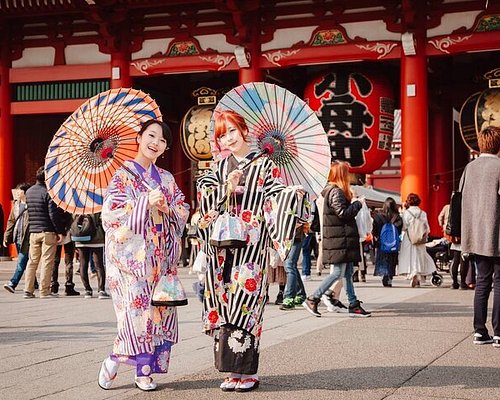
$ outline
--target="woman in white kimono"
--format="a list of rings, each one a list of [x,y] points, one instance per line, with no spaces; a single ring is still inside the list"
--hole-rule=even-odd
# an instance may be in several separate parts
[[[216,164],[212,170],[197,181],[201,210],[199,233],[203,249],[208,256],[208,266],[206,274],[206,287],[204,299],[203,326],[205,333],[215,338],[215,366],[219,371],[231,373],[220,386],[223,391],[233,391],[246,392],[257,388],[260,383],[257,374],[259,358],[259,341],[261,336],[264,308],[268,298],[268,247],[273,246],[283,260],[292,246],[296,222],[299,217],[309,218],[304,207],[309,208],[300,188],[284,186],[277,167],[270,159],[263,157],[256,159],[245,170],[239,169],[255,157],[248,144],[248,129],[243,117],[231,110],[215,113],[215,143],[218,148],[228,150],[231,154]],[[222,212],[228,195],[237,203],[230,209],[244,221],[248,230],[246,247],[234,249],[219,248],[208,244],[218,212]]]
[[[119,362],[136,366],[135,385],[143,391],[155,390],[156,386],[150,375],[154,373],[166,373],[169,365],[171,346],[177,342],[177,315],[175,307],[157,307],[151,305],[151,297],[154,286],[162,275],[177,273],[176,268],[180,253],[180,240],[189,212],[189,207],[184,201],[184,196],[177,186],[171,173],[155,166],[155,160],[171,146],[172,138],[169,127],[161,121],[151,120],[144,124],[137,138],[139,149],[135,159],[124,163],[123,167],[117,170],[108,188],[102,212],[103,227],[106,233],[106,258],[107,280],[113,301],[117,319],[118,334],[114,342],[113,351],[103,362],[100,370],[98,383],[101,388],[109,389],[117,373]]]
[[[416,194],[410,193],[407,198],[405,205],[406,210],[402,214],[403,224],[403,238],[401,244],[398,260],[398,273],[401,275],[406,275],[409,280],[412,287],[420,286],[420,282],[424,280],[427,275],[431,275],[435,270],[435,264],[431,256],[427,253],[425,243],[421,244],[412,244],[409,238],[408,231],[409,226],[413,224],[417,218],[425,222],[427,228],[427,232],[430,232],[426,213],[418,207],[421,202],[420,197]]]

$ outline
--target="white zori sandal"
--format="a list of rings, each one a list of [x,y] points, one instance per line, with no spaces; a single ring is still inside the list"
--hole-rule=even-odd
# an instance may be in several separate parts
[[[156,389],[157,387],[157,383],[153,382],[153,378],[145,376],[147,377],[135,377],[134,383],[135,382],[136,387],[143,391],[152,391]]]
[[[111,388],[113,381],[116,377],[119,364],[111,361],[114,365],[109,371],[106,363],[109,357],[103,361],[99,372],[98,379],[98,384],[101,389],[108,390]]]

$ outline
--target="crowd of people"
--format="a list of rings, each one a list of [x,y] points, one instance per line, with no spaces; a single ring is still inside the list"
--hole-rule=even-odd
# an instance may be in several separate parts
[[[219,386],[222,391],[249,392],[259,387],[259,349],[270,282],[280,285],[276,302],[284,312],[302,306],[315,317],[321,317],[320,306],[322,302],[329,312],[344,312],[353,317],[371,317],[356,295],[354,283],[356,265],[360,272],[357,279],[365,279],[368,253],[374,262],[374,275],[381,277],[382,287],[391,288],[396,275],[405,275],[411,287],[423,286],[436,270],[436,265],[428,250],[430,229],[427,214],[420,207],[421,200],[417,193],[408,194],[401,211],[393,198],[387,198],[381,209],[368,211],[365,199],[356,195],[350,185],[348,163],[336,161],[331,164],[327,185],[313,205],[301,186],[285,186],[275,163],[268,157],[256,157],[249,144],[250,132],[243,117],[232,110],[214,113],[214,145],[228,154],[197,180],[199,207],[194,214],[188,240],[193,247],[190,257],[201,277],[202,325],[203,332],[213,338],[215,368],[228,375]],[[136,366],[134,384],[144,392],[157,389],[151,374],[168,372],[172,347],[178,340],[177,306],[169,305],[152,305],[152,298],[158,282],[164,277],[174,280],[183,248],[182,242],[190,211],[171,173],[156,166],[156,162],[172,145],[172,132],[164,122],[152,120],[144,124],[137,137],[138,154],[115,172],[105,196],[102,213],[87,215],[67,215],[57,208],[47,192],[43,167],[38,170],[35,185],[18,184],[3,243],[15,244],[18,254],[16,271],[4,288],[13,294],[25,273],[24,298],[32,299],[38,286],[40,299],[58,297],[58,269],[63,247],[65,256],[65,295],[78,296],[73,279],[73,263],[75,248],[79,257],[80,275],[87,299],[94,297],[88,271],[92,260],[96,271],[98,298],[107,299],[106,284],[111,294],[117,321],[117,335],[110,354],[102,362],[98,378],[99,387],[109,390],[122,363]],[[452,254],[452,289],[474,287],[466,281],[469,271],[475,270],[474,344],[489,344],[500,348],[500,128],[488,127],[478,134],[481,156],[468,164],[461,179],[462,193],[462,229],[460,238],[446,235],[449,206],[445,206],[439,217],[444,242]],[[325,268],[330,272],[312,293],[307,294],[304,283],[311,275],[311,241],[314,237],[319,245],[316,260],[318,274]],[[493,337],[486,327],[488,298],[493,287],[494,293],[492,320]],[[344,286],[348,305],[340,302],[340,291]],[[303,251],[302,275],[298,267],[299,253]],[[221,224],[222,217],[232,223]]]
[[[75,290],[74,273],[79,274],[85,290],[85,298],[92,298],[92,292],[88,271],[90,262],[98,280],[98,298],[106,300],[109,296],[105,289],[105,271],[102,257],[104,250],[104,233],[100,219],[100,214],[87,216],[93,221],[93,230],[87,238],[73,237],[71,230],[79,216],[73,215],[58,208],[49,195],[45,183],[45,171],[43,166],[36,171],[36,184],[20,183],[13,191],[14,200],[7,221],[3,242],[4,247],[14,244],[18,255],[16,268],[10,280],[3,285],[8,292],[14,293],[24,273],[24,299],[35,299],[35,290],[39,289],[39,298],[55,298],[59,296],[59,268],[63,249],[64,251],[65,279],[64,292],[65,296],[80,296],[79,292]],[[79,269],[75,272],[73,268],[75,257],[79,262]],[[37,278],[37,270],[40,278],[39,282]]]

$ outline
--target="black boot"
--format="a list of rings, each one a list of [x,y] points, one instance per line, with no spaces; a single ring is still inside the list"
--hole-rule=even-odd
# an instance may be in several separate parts
[[[275,301],[275,305],[279,305],[283,304],[283,292],[281,291],[279,291],[277,297]]]
[[[79,296],[80,294],[80,292],[76,291],[74,288],[74,284],[72,283],[70,284],[66,284],[65,291],[65,296]]]
[[[51,288],[51,293],[56,294],[58,293],[59,285],[59,283],[57,282],[52,282],[51,285],[50,290]]]

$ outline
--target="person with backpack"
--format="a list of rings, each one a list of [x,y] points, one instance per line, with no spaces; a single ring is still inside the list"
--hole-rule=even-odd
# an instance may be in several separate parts
[[[382,283],[384,287],[392,287],[392,279],[396,272],[396,267],[398,263],[398,259],[400,244],[400,235],[402,231],[403,221],[399,213],[396,202],[391,196],[385,199],[381,212],[375,214],[373,222],[373,228],[372,232],[376,251],[375,267],[374,276],[382,276]]]
[[[419,207],[421,200],[419,196],[414,193],[410,193],[407,197],[404,205],[405,209],[402,216],[403,222],[403,237],[398,259],[399,275],[406,275],[410,282],[411,287],[415,287],[420,286],[421,281],[425,280],[426,276],[432,274],[435,270],[435,265],[431,256],[427,253],[425,244],[430,230],[426,213]]]

